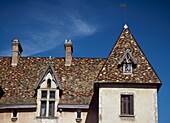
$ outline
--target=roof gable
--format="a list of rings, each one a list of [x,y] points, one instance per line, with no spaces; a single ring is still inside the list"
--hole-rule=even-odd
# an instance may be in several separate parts
[[[57,88],[61,89],[61,87],[59,83],[59,81],[56,75],[56,73],[52,67],[51,64],[48,64],[48,65],[45,71],[41,77],[39,81],[35,87],[35,89],[38,89],[40,86],[45,80],[45,77],[49,72],[52,76],[53,80],[55,83],[57,87]]]
[[[132,61],[132,63],[137,64],[136,60],[134,58],[131,53],[129,49],[127,49],[123,56],[120,60],[118,64],[120,65],[124,62],[123,61],[127,60],[125,61],[128,62]]]
[[[132,35],[129,29],[130,28],[124,27],[115,45],[111,51],[106,61],[98,75],[97,80],[99,82],[125,82],[130,83],[128,82],[135,83],[161,83],[160,79],[159,78],[149,62],[145,56],[141,49]],[[133,73],[130,75],[124,75],[123,72],[122,67],[118,67],[118,65],[122,63],[124,59],[127,54],[129,54],[131,60],[136,64],[136,68],[134,70],[133,68]]]

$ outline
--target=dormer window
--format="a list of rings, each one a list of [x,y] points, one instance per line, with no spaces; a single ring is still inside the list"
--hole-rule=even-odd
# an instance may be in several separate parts
[[[122,65],[123,73],[124,74],[126,75],[127,74],[132,74],[133,72],[133,67],[134,69],[137,63],[130,52],[130,51],[131,50],[127,49],[123,56],[120,60],[118,64],[121,68]]]
[[[49,64],[47,68],[44,73],[35,87],[35,88],[37,91],[37,118],[48,118],[52,119],[57,117],[57,106],[59,102],[59,93],[60,87],[59,82],[57,78],[56,74],[51,65]]]

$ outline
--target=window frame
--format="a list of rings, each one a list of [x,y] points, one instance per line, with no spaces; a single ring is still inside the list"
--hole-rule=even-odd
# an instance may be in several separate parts
[[[120,116],[134,116],[134,94],[121,94],[120,97]]]
[[[79,108],[76,113],[76,122],[79,123],[82,121],[82,117],[81,110]]]
[[[39,116],[42,117],[55,117],[55,112],[57,99],[56,94],[57,94],[56,91],[57,89],[48,88],[46,89],[42,88],[44,89],[40,89],[40,96],[41,94],[40,101],[40,111]],[[44,107],[46,107],[45,111],[45,115],[42,115],[42,102],[46,102],[46,106]],[[50,113],[50,104],[51,102],[55,103],[52,105],[54,105],[52,111],[54,112]],[[47,97],[45,98],[42,97],[42,92],[45,91],[47,92]],[[50,98],[50,92],[55,92],[54,98]],[[53,115],[50,115],[51,114]]]
[[[128,74],[132,74],[133,69],[132,64],[133,63],[123,63],[123,74],[128,75]],[[125,65],[130,65],[130,71],[128,72],[126,72]]]

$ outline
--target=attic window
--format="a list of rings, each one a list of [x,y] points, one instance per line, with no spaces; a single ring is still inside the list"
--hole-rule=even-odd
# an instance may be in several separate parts
[[[130,63],[124,63],[123,66],[123,73],[126,74],[131,74],[132,72],[132,64]]]
[[[47,82],[47,87],[50,88],[51,88],[51,79],[48,79]]]

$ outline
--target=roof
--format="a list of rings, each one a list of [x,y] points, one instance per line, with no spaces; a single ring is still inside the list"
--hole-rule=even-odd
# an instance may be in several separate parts
[[[25,104],[24,105],[36,104],[36,90],[39,86],[43,77],[44,73],[48,70],[55,74],[55,80],[58,85],[59,89],[62,89],[62,95],[59,104],[64,105],[72,104],[73,106],[78,105],[86,105],[90,104],[93,95],[94,89],[93,91],[94,82],[99,83],[115,84],[119,83],[123,84],[130,83],[142,83],[150,85],[156,84],[160,85],[161,83],[159,78],[139,46],[132,35],[129,29],[126,25],[122,31],[115,45],[111,51],[107,59],[103,58],[73,58],[71,66],[65,66],[65,58],[53,58],[23,57],[19,58],[18,66],[12,67],[11,64],[12,57],[0,57],[0,89],[3,95],[0,99],[0,105],[15,104]],[[124,63],[124,59],[128,60],[126,54],[135,65],[135,67],[132,74],[127,75],[123,74],[122,63]]]
[[[149,62],[141,49],[134,38],[130,31],[128,27],[124,27],[116,43],[110,53],[97,78],[96,82],[115,82],[119,83],[123,82],[128,83],[158,83],[160,84],[161,82],[159,78]],[[123,74],[123,68],[118,66],[120,62],[122,62],[123,55],[124,56],[127,52],[127,48],[131,56],[136,65],[137,66],[133,69],[133,73],[129,75],[125,74]]]
[[[94,81],[98,74],[106,59],[100,58],[73,58],[72,61],[72,66],[70,67],[66,67],[65,64],[65,59],[63,58],[51,58],[53,59],[45,58],[41,58],[31,57],[33,58],[26,57],[22,57],[20,58],[17,66],[12,68],[11,63],[11,57],[0,57],[0,87],[1,85],[4,92],[5,92],[0,100],[0,104],[35,104],[36,102],[35,91],[36,84],[38,83],[46,69],[49,63],[50,63],[52,67],[56,73],[58,79],[63,90],[63,93],[59,103],[62,104],[89,104],[93,95],[93,85]]]

